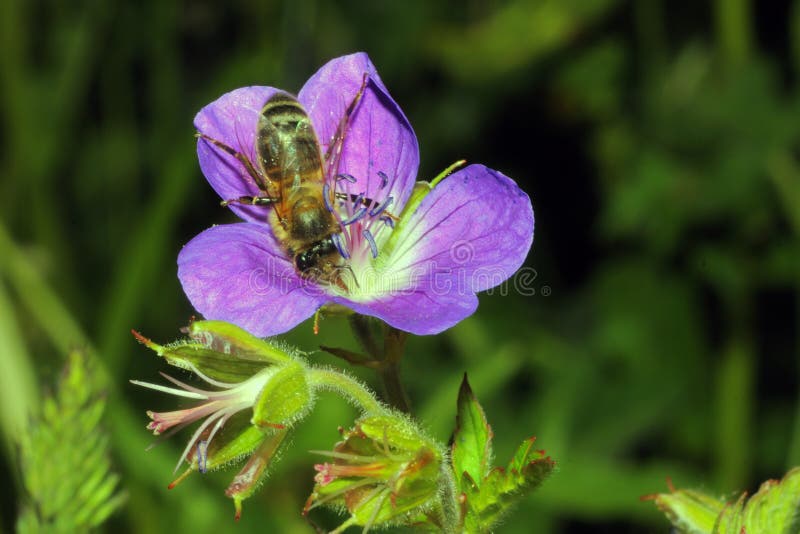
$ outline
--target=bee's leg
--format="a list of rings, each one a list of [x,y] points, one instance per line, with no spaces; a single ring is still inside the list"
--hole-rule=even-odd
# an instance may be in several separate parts
[[[346,131],[351,114],[352,115],[361,99],[365,90],[368,78],[367,72],[362,75],[362,83],[357,93],[346,109],[335,133],[329,145],[325,155],[325,161],[330,161],[333,156],[335,159],[333,167],[338,167],[338,161],[343,144]]]
[[[198,131],[195,135],[196,138],[203,139],[235,158],[244,166],[247,172],[253,179],[260,190],[265,191],[269,191],[269,185],[267,181],[262,175],[253,165],[249,158],[243,153],[222,142],[210,137]]]
[[[252,205],[259,205],[257,206],[270,205],[279,201],[277,198],[265,196],[243,196],[238,198],[223,200],[221,203],[222,206],[227,206],[231,204]]]
[[[369,214],[372,216],[384,215],[398,222],[398,217],[385,210],[389,203],[384,202],[384,205],[380,205],[373,199],[354,194],[336,193],[335,197],[340,200],[348,200],[351,202],[361,204],[372,210]]]

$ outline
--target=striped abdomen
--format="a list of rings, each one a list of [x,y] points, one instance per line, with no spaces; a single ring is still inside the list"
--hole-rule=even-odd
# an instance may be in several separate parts
[[[270,98],[263,107],[259,118],[256,141],[256,147],[261,168],[268,178],[278,189],[282,195],[287,195],[293,189],[311,182],[322,186],[323,178],[323,170],[319,144],[309,118],[302,106],[296,99],[285,93],[277,93]]]

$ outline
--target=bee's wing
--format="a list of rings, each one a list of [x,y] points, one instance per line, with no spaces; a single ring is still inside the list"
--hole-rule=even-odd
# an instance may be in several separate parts
[[[275,207],[281,217],[288,213],[289,209],[288,203],[294,191],[302,186],[321,189],[323,180],[322,163],[319,143],[308,115],[300,103],[293,97],[285,93],[277,93],[266,102],[259,117],[256,139],[256,150],[260,166],[269,183],[270,189],[269,194],[276,199]]]

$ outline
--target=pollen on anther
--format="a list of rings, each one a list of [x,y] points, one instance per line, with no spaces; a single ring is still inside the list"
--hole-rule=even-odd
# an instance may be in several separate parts
[[[378,254],[378,249],[375,241],[373,236],[366,228],[363,232],[363,236],[369,244],[373,258],[376,258]]]

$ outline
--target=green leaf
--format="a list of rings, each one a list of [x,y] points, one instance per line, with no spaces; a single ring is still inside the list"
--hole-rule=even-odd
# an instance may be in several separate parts
[[[760,533],[781,534],[797,534],[800,530],[800,468],[795,467],[781,481],[771,480],[762,484],[758,492],[747,501],[745,492],[733,503],[728,503],[693,490],[680,490],[658,495],[654,499],[656,504],[680,532],[687,534],[755,534]]]
[[[456,429],[453,437],[452,452],[452,463],[458,486],[463,492],[474,485],[480,486],[481,482],[488,473],[492,451],[491,446],[492,432],[484,414],[483,410],[472,392],[465,373],[458,395]]]
[[[28,501],[18,520],[17,528],[20,533],[49,531],[66,532],[88,530],[101,524],[124,502],[125,496],[118,491],[119,477],[110,471],[108,437],[99,427],[106,402],[94,389],[95,380],[83,353],[74,350],[70,356],[56,395],[43,399],[42,415],[31,423],[20,439],[20,468],[28,497]]]
[[[555,468],[555,462],[549,457],[545,455],[545,451],[533,449],[534,436],[522,442],[506,469],[498,467],[492,469],[480,485],[467,495],[468,514],[465,523],[468,530],[487,531],[494,525],[520,500],[529,492],[539,487]]]
[[[554,469],[556,463],[542,451],[533,448],[535,436],[525,440],[517,450],[506,468],[497,467],[491,468],[492,455],[491,442],[493,435],[483,410],[472,392],[465,374],[459,393],[457,423],[452,449],[452,463],[460,493],[464,502],[462,521],[466,532],[487,532],[520,500],[529,492],[537,488]]]

